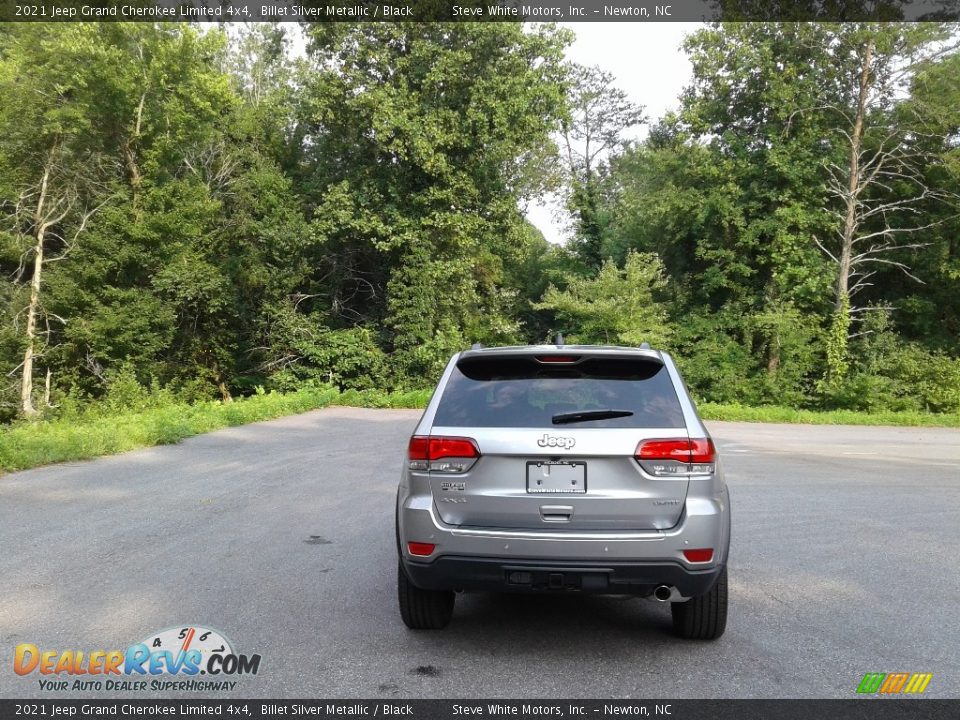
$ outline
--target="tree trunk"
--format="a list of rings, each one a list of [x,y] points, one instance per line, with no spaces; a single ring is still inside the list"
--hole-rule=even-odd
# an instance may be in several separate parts
[[[214,357],[213,362],[214,381],[221,395],[222,402],[229,403],[233,401],[232,395],[221,370],[219,363],[211,351],[210,355]]]
[[[845,200],[845,214],[835,299],[835,311],[840,312],[844,308],[845,302],[849,295],[849,284],[852,267],[853,248],[859,226],[857,214],[861,186],[860,167],[860,156],[865,125],[866,105],[869,88],[874,41],[872,37],[867,43],[860,72],[856,114],[850,138],[850,151],[848,185]]]
[[[43,253],[44,229],[38,231],[35,249],[34,270],[31,285],[30,298],[27,312],[26,333],[27,342],[23,360],[21,384],[21,399],[22,413],[26,416],[34,416],[37,412],[33,404],[33,367],[35,356],[35,341],[37,316],[39,311],[41,274],[43,262]]]
[[[140,190],[142,182],[142,178],[135,154],[130,142],[128,141],[124,143],[124,156],[132,192],[132,205],[135,211],[139,208]]]
[[[23,359],[21,381],[21,410],[24,416],[30,417],[36,415],[37,411],[33,403],[33,368],[35,357],[35,344],[37,317],[39,313],[41,280],[44,258],[44,243],[47,226],[44,216],[50,170],[46,166],[41,184],[34,221],[35,232],[34,265],[26,323],[26,346]]]
[[[132,191],[132,206],[135,212],[139,212],[142,177],[137,158],[136,147],[140,141],[143,114],[147,92],[143,92],[138,104],[134,129],[131,137],[123,143],[124,158]]]
[[[774,336],[770,340],[767,351],[767,369],[768,375],[775,375],[779,367],[781,359],[780,352],[780,346],[778,333],[775,332]]]
[[[860,226],[859,208],[862,185],[860,156],[866,121],[867,100],[870,86],[874,39],[870,37],[865,47],[859,76],[856,112],[850,138],[849,171],[846,191],[844,195],[845,213],[838,264],[834,311],[827,350],[827,381],[835,385],[845,376],[848,368],[848,352],[849,330],[851,322],[850,279],[853,268],[854,246]]]

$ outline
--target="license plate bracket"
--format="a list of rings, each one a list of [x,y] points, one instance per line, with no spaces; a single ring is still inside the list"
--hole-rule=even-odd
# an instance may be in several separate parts
[[[526,466],[527,476],[527,492],[531,494],[585,494],[587,487],[587,472],[586,463],[582,461],[563,461],[540,460],[536,461],[528,461]]]

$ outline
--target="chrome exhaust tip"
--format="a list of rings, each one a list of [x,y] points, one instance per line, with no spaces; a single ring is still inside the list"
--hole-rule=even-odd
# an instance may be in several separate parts
[[[673,594],[672,588],[665,585],[659,585],[654,591],[654,596],[657,601],[662,602],[666,602],[670,600]]]

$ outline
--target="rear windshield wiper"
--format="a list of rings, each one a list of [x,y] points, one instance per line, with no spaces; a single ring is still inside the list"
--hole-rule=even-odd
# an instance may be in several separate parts
[[[556,425],[563,424],[575,423],[584,421],[608,419],[627,417],[634,415],[633,411],[608,409],[594,410],[560,413],[552,416],[552,423]]]

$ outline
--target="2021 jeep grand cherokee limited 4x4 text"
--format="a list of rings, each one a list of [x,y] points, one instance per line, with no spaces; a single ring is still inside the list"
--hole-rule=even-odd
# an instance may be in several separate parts
[[[442,628],[451,620],[456,591],[482,591],[629,594],[671,602],[675,632],[686,638],[715,639],[724,633],[727,613],[727,560],[730,532],[729,495],[716,451],[669,353],[643,348],[554,345],[472,349],[452,357],[410,441],[397,499],[398,589],[401,616],[410,629]]]

